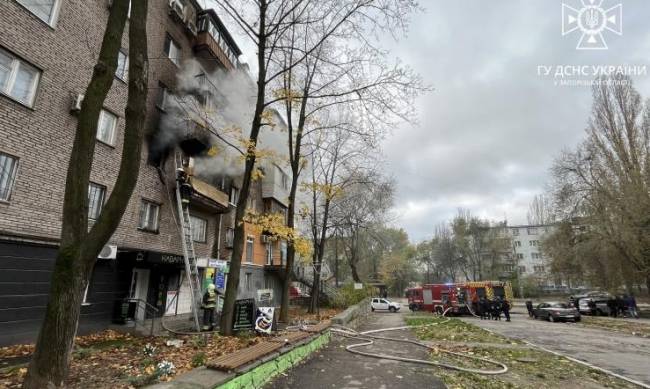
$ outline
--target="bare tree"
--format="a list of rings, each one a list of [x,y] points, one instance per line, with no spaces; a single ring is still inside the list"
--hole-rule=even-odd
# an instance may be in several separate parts
[[[146,20],[147,12],[147,0],[133,2],[129,26],[129,66],[128,99],[125,111],[125,133],[120,168],[114,188],[98,219],[89,230],[88,219],[88,187],[96,140],[96,127],[102,106],[113,81],[129,5],[129,0],[115,0],[112,4],[98,59],[82,103],[67,173],[63,210],[61,238],[52,277],[49,298],[44,319],[23,387],[30,388],[63,387],[67,372],[79,318],[81,301],[97,256],[119,224],[137,181],[146,109],[148,69]]]
[[[551,203],[549,198],[544,195],[536,195],[533,200],[530,204],[527,214],[527,220],[529,224],[534,225],[544,225],[553,223],[555,220],[553,212],[553,207]]]

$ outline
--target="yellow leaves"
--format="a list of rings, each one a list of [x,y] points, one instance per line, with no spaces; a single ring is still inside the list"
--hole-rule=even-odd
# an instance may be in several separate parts
[[[216,145],[212,145],[208,151],[207,150],[207,155],[210,157],[214,157],[219,154],[219,150],[217,146]]]
[[[274,121],[274,115],[273,111],[269,110],[264,110],[260,116],[262,123],[268,125],[274,130],[277,124]]]
[[[284,88],[280,88],[276,89],[272,92],[274,97],[274,98],[286,101],[298,102],[302,96],[302,95],[299,90],[295,90]]]
[[[302,183],[301,186],[301,191],[305,192],[309,191],[323,194],[327,200],[332,200],[337,197],[340,197],[343,193],[343,188],[339,185],[328,184],[318,183]]]
[[[265,177],[264,173],[261,169],[257,168],[255,168],[251,174],[251,178],[254,182]]]
[[[265,233],[269,235],[272,240],[284,240],[293,244],[296,253],[302,257],[310,257],[312,250],[311,241],[303,237],[293,228],[286,225],[285,216],[281,213],[275,213],[255,214],[248,211],[243,220],[250,225],[253,230],[258,233]]]

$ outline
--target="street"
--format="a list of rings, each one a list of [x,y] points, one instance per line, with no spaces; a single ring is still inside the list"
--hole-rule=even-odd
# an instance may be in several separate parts
[[[473,317],[463,317],[462,320],[502,335],[513,338],[524,340],[553,351],[559,352],[638,381],[650,384],[650,339],[604,330],[589,328],[573,323],[554,323],[530,318],[523,312],[519,314],[513,314],[511,322],[483,320]]]
[[[345,350],[345,346],[360,342],[356,340],[342,338],[333,334],[331,343],[320,352],[316,353],[306,362],[290,370],[286,376],[282,376],[267,384],[267,388],[360,388],[377,389],[402,388],[445,388],[444,384],[435,376],[435,370],[424,366],[403,362],[379,359],[352,354]],[[429,358],[427,350],[412,345],[400,344],[376,340],[375,344],[359,350],[372,352],[391,354],[400,356],[425,359]],[[375,329],[401,326],[405,325],[404,317],[409,311],[407,309],[398,313],[372,313],[367,317],[368,323],[362,326],[360,331]],[[411,331],[394,331],[388,336],[416,339]]]

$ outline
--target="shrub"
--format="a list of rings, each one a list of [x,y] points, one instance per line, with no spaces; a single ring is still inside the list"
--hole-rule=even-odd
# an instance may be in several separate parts
[[[376,292],[374,287],[366,285],[361,289],[355,289],[353,283],[349,283],[344,285],[338,289],[339,293],[333,300],[331,304],[333,307],[342,308],[346,308],[352,305],[356,304],[360,302],[365,298],[373,296]]]
[[[200,352],[193,355],[191,362],[192,367],[197,367],[205,365],[207,358],[205,353],[204,352]]]

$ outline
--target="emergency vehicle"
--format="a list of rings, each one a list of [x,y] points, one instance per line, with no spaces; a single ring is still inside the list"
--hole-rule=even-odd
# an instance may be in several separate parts
[[[476,281],[472,282],[467,282],[440,284],[427,284],[422,287],[407,289],[407,297],[410,311],[423,310],[432,312],[436,312],[441,314],[446,311],[450,314],[460,315],[464,314],[468,314],[476,309],[474,305],[483,297],[490,299],[497,297],[501,297],[507,300],[512,301],[513,296],[510,282],[506,281]]]

